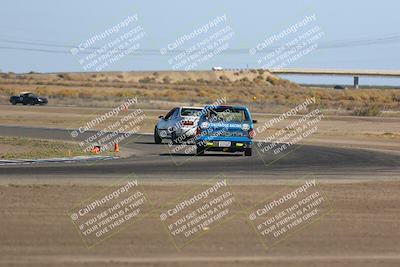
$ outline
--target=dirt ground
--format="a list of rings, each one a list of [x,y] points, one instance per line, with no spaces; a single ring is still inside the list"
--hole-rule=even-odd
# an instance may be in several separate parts
[[[399,266],[400,262],[400,194],[400,181],[317,181],[318,189],[330,203],[329,208],[318,220],[305,224],[304,227],[272,246],[266,247],[253,228],[245,212],[235,209],[232,218],[208,230],[201,236],[179,250],[176,249],[159,218],[159,212],[175,200],[179,196],[197,186],[196,183],[175,184],[170,182],[154,182],[142,185],[153,205],[152,212],[141,220],[130,225],[110,238],[89,249],[83,243],[68,214],[69,210],[75,205],[94,194],[109,187],[103,184],[91,184],[64,182],[47,184],[8,183],[0,186],[0,266],[184,266]],[[252,207],[270,195],[289,190],[290,181],[280,181],[266,182],[261,181],[256,184],[231,184],[230,187],[243,207]]]

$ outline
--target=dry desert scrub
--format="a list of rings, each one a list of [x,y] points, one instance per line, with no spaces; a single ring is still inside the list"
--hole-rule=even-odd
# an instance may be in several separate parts
[[[127,98],[139,97],[144,106],[155,108],[163,107],[167,108],[180,103],[201,105],[211,103],[222,97],[226,97],[228,104],[238,104],[250,106],[254,111],[267,112],[279,112],[296,105],[311,97],[316,97],[317,105],[327,110],[339,110],[351,115],[374,116],[381,114],[381,111],[400,111],[400,90],[386,89],[337,90],[322,88],[303,88],[287,80],[281,79],[262,70],[253,70],[251,71],[223,71],[213,72],[209,71],[179,72],[166,71],[162,72],[120,72],[98,73],[20,74],[0,74],[0,102],[6,103],[10,95],[17,94],[22,91],[30,91],[49,98],[51,105],[65,105],[103,107],[113,106]],[[153,104],[159,102],[165,103],[160,106]]]

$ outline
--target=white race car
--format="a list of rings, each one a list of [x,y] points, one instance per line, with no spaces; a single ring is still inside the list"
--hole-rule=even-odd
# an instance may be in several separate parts
[[[195,137],[196,135],[197,124],[203,108],[199,107],[176,107],[169,111],[167,115],[163,116],[159,116],[160,119],[155,127],[154,132],[154,140],[156,144],[162,143],[163,139],[170,139],[174,143],[181,143],[185,141],[189,141]]]

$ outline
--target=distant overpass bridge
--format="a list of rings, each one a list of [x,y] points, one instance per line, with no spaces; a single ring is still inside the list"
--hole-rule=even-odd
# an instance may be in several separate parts
[[[359,88],[359,76],[382,77],[400,77],[400,71],[373,70],[341,70],[319,69],[269,69],[268,71],[274,74],[297,75],[316,75],[339,76],[354,76],[354,88]]]

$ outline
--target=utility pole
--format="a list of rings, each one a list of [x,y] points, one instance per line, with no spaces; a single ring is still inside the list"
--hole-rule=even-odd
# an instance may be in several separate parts
[[[354,89],[359,89],[359,77],[358,76],[354,76],[354,80],[353,85]]]

